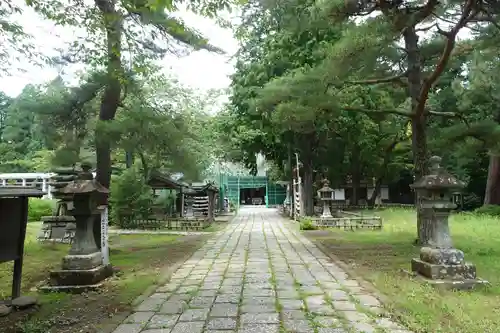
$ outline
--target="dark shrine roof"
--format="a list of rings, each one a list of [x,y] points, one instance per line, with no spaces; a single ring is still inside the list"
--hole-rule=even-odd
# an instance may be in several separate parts
[[[181,183],[174,180],[167,175],[158,171],[153,171],[150,176],[149,178],[148,185],[155,189],[179,189],[186,186]]]
[[[190,195],[195,195],[206,194],[209,192],[219,192],[219,188],[213,183],[201,184],[203,183],[195,183],[188,187],[188,189],[183,193]]]

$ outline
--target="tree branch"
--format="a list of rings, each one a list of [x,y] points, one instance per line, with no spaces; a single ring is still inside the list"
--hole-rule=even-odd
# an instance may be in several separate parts
[[[470,127],[469,121],[462,115],[458,113],[452,112],[441,112],[428,110],[427,109],[426,114],[434,116],[438,116],[448,118],[456,118],[462,121],[468,127]]]
[[[401,110],[394,109],[390,110],[371,110],[362,108],[345,106],[341,106],[340,108],[345,111],[359,112],[367,114],[393,114],[407,117],[411,117],[412,114],[410,112]]]
[[[425,113],[429,115],[439,116],[443,117],[447,117],[451,118],[455,117],[459,117],[459,115],[454,112],[445,112],[433,111],[427,110]]]
[[[410,16],[406,15],[406,19],[412,19],[412,21],[410,22],[406,21],[408,20],[398,22],[403,25],[402,26],[398,28],[403,29],[409,26],[409,24],[415,26],[423,21],[433,12],[436,7],[440,2],[439,0],[428,0],[425,4],[425,5],[414,8]]]
[[[478,16],[471,20],[471,22],[479,23],[483,22],[487,22],[492,24],[494,26],[499,30],[500,30],[500,25],[497,21],[493,16],[493,15],[486,11],[485,11],[481,14],[483,15]]]
[[[382,2],[383,3],[387,1],[385,0],[374,1],[370,0],[360,0],[362,1],[354,0],[345,0],[344,7],[341,13],[348,16],[352,15],[361,16],[365,16],[369,15],[374,12],[378,8],[380,8]]]
[[[454,21],[446,18],[444,18],[434,13],[431,13],[431,15],[435,17],[437,19],[450,24],[455,25],[458,23]],[[476,32],[480,32],[480,30],[474,28],[469,26],[470,27],[466,27],[469,29]],[[469,22],[473,22],[472,20]]]
[[[353,85],[375,84],[388,83],[398,83],[398,81],[403,84],[405,84],[405,82],[403,82],[402,78],[406,77],[408,73],[408,71],[404,71],[406,72],[400,74],[389,77],[383,78],[378,78],[365,80],[353,81],[346,81],[345,83]]]
[[[430,26],[417,29],[414,30],[417,32],[424,32],[429,30],[433,28],[433,27],[437,27],[437,23],[435,23],[431,25]]]
[[[444,33],[447,38],[446,44],[439,61],[435,69],[428,78],[424,80],[420,92],[417,105],[413,113],[418,117],[423,115],[425,112],[425,105],[427,101],[430,90],[439,77],[443,72],[447,64],[455,44],[456,36],[461,28],[463,28],[476,13],[473,9],[474,0],[467,0],[460,18],[456,25],[449,31]]]
[[[364,80],[345,81],[337,83],[326,84],[325,89],[325,93],[332,87],[338,88],[342,88],[346,85],[369,85],[389,83],[394,83],[406,87],[407,83],[402,79],[408,74],[406,70],[404,73],[384,78],[379,78]]]
[[[407,111],[395,109],[381,110],[372,110],[358,107],[342,106],[340,108],[345,111],[355,112],[359,112],[372,115],[375,114],[393,114],[411,118],[415,115],[412,113]],[[457,118],[463,121],[466,126],[470,126],[466,118],[462,115],[458,113],[452,112],[445,112],[433,111],[426,108],[424,114],[433,116],[451,118]]]

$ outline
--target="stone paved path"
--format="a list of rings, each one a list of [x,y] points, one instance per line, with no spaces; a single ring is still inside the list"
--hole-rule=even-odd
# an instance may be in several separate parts
[[[226,229],[213,237],[181,267],[167,284],[163,286],[136,308],[134,313],[117,328],[113,333],[275,333],[279,332],[314,333],[375,332],[410,333],[387,318],[377,316],[381,309],[378,300],[365,291],[311,242],[288,226],[288,222],[281,218],[276,210],[253,207],[241,209],[238,215]]]

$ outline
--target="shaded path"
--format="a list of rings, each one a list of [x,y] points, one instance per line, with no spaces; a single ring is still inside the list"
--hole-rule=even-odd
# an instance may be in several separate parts
[[[248,333],[275,333],[280,332],[315,333],[372,332],[411,333],[388,319],[375,316],[380,312],[380,302],[365,291],[306,238],[292,230],[286,221],[279,216],[276,210],[263,208],[250,207],[241,209],[238,215],[226,229],[213,237],[184,264],[172,277],[169,283],[163,286],[136,308],[134,313],[113,333],[227,333],[231,332]]]

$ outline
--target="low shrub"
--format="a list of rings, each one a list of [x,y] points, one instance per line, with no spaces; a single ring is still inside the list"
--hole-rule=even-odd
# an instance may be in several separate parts
[[[109,201],[112,209],[110,211],[110,223],[124,229],[134,229],[139,228],[137,221],[146,219],[150,216],[154,198],[151,187],[147,185],[141,172],[135,168],[130,168],[125,171],[119,176],[114,179],[111,185],[110,196]]]
[[[482,198],[477,195],[474,193],[468,193],[463,196],[462,205],[460,208],[465,211],[471,211],[480,208],[482,204]]]
[[[300,223],[300,230],[317,230],[317,228],[314,224],[312,220],[309,218],[305,218],[301,219],[299,223]]]
[[[487,215],[500,217],[500,205],[485,205],[479,208],[474,211],[477,214],[482,214]]]
[[[45,200],[38,198],[30,198],[28,206],[28,222],[39,222],[43,216],[51,216],[55,209],[56,200]]]
[[[237,200],[230,200],[229,203],[229,207],[230,211],[232,211],[236,212],[238,209],[238,204]]]

